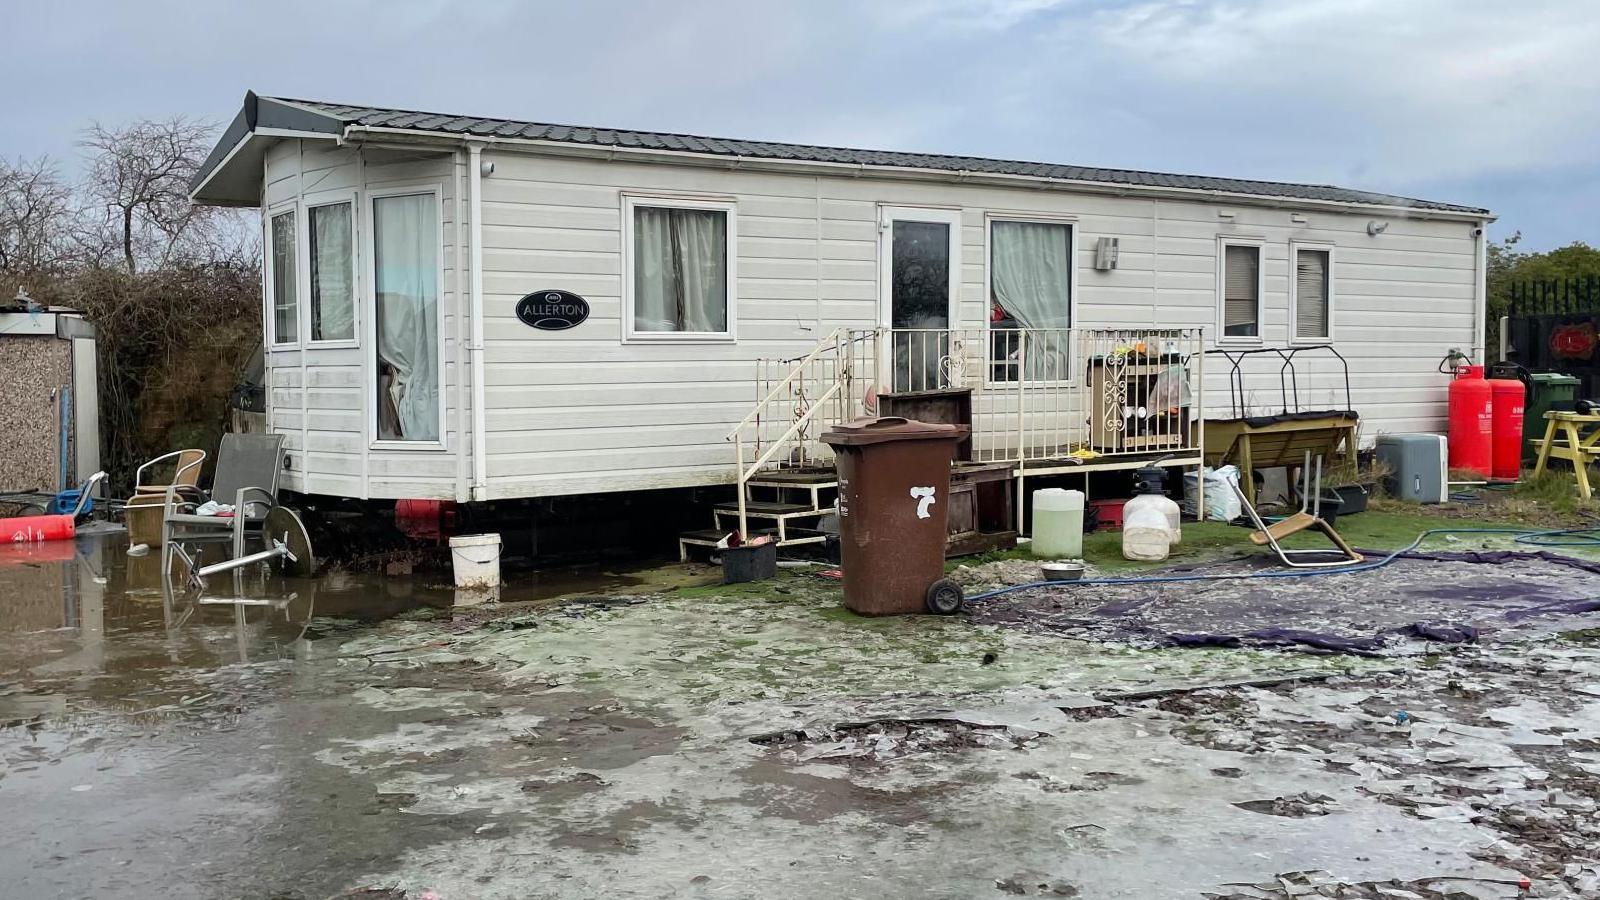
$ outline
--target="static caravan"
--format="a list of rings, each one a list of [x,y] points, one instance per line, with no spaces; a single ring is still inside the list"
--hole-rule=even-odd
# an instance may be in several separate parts
[[[249,96],[192,185],[196,203],[260,208],[263,232],[267,426],[285,436],[291,465],[282,484],[299,493],[368,500],[435,497],[464,503],[737,484],[725,514],[779,528],[825,499],[827,451],[816,439],[829,424],[871,412],[952,415],[972,427],[964,458],[1020,485],[1028,474],[1199,462],[1206,420],[1295,407],[1358,410],[1363,443],[1384,432],[1440,431],[1445,423],[1443,359],[1452,349],[1482,358],[1486,209],[1332,187],[594,128]]]

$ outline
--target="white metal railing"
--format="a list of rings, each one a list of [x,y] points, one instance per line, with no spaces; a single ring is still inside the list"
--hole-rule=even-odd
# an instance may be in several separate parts
[[[875,384],[879,392],[896,394],[965,389],[971,392],[973,458],[985,461],[1026,462],[1070,457],[1090,458],[1157,451],[1189,451],[1200,445],[1193,424],[1201,418],[1202,330],[1198,328],[1156,329],[1000,329],[975,327],[946,329],[880,329]]]
[[[875,332],[837,328],[807,353],[794,359],[757,359],[756,405],[726,436],[735,446],[740,534],[747,534],[748,483],[765,470],[814,467],[831,461],[831,450],[817,439],[826,428],[865,415],[877,336]]]
[[[1203,421],[1203,333],[1201,328],[1135,329],[1001,329],[974,327],[934,329],[836,329],[806,354],[796,358],[758,360],[754,409],[727,434],[735,446],[740,532],[746,534],[748,487],[762,472],[826,465],[833,451],[816,438],[832,425],[885,411],[879,398],[954,390],[970,390],[972,458],[979,461],[1027,464],[1047,461],[1198,451],[1203,437],[1196,423]]]

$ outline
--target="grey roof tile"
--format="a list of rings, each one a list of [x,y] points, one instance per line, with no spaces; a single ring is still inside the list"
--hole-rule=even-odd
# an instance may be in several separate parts
[[[309,108],[348,124],[455,134],[477,134],[609,146],[617,146],[782,160],[809,161],[1017,175],[1097,183],[1163,187],[1246,195],[1321,200],[1370,205],[1393,206],[1488,215],[1485,209],[1334,186],[1263,181],[932,154],[867,150],[553,124],[367,107],[285,98],[272,98]]]

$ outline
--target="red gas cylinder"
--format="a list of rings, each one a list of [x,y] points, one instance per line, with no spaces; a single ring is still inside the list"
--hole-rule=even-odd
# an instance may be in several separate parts
[[[1448,464],[1451,469],[1469,470],[1487,479],[1493,468],[1493,436],[1492,389],[1484,377],[1482,365],[1459,366],[1448,390],[1449,403]]]
[[[16,543],[70,539],[75,536],[75,526],[74,517],[69,514],[0,518],[0,541]]]
[[[452,501],[421,499],[402,499],[396,501],[395,520],[398,529],[412,539],[422,541],[428,540],[439,541],[445,534],[453,529],[455,516],[456,504]]]
[[[1491,389],[1492,439],[1492,466],[1491,477],[1498,480],[1516,481],[1520,476],[1523,438],[1525,387],[1520,380],[1513,378],[1491,378],[1486,381]]]

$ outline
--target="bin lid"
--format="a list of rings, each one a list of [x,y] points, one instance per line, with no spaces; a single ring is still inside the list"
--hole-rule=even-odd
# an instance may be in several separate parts
[[[1568,385],[1575,385],[1579,383],[1580,379],[1574,376],[1561,373],[1530,373],[1529,380],[1545,384]]]
[[[822,434],[820,439],[831,446],[857,446],[887,442],[938,439],[959,439],[965,437],[969,430],[968,426],[960,425],[923,422],[896,416],[886,416],[874,418],[864,418],[837,425]]]

